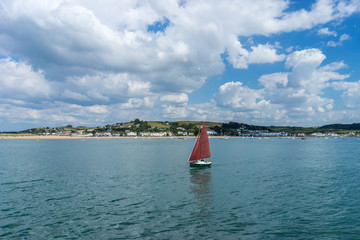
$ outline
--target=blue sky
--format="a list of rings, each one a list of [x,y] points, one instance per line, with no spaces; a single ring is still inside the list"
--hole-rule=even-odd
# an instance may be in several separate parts
[[[0,2],[0,131],[20,130],[40,126],[84,125],[95,126],[128,121],[137,118],[147,120],[180,120],[235,121],[259,125],[321,126],[325,124],[360,122],[360,0],[328,0],[306,1],[278,0],[176,1],[168,0],[148,1],[124,0],[120,1],[64,0],[5,0]]]

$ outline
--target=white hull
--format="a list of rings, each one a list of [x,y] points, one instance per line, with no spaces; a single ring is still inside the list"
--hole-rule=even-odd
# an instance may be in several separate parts
[[[190,167],[206,167],[211,166],[211,161],[197,160],[198,161],[194,161],[190,162]]]

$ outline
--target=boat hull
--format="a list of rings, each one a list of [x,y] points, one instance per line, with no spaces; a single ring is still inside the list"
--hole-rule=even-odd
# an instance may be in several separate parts
[[[194,161],[190,162],[190,167],[211,167],[211,161],[205,161],[197,160],[199,161]]]

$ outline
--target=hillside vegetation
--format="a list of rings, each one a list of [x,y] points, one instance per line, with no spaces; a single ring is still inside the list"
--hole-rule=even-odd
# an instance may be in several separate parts
[[[95,127],[79,126],[75,126],[70,125],[57,127],[39,127],[11,133],[2,133],[2,135],[7,134],[28,134],[32,135],[35,134],[39,135],[46,134],[60,135],[81,134],[101,134],[108,133],[115,134],[119,136],[125,136],[127,133],[132,132],[139,134],[143,132],[150,132],[154,133],[165,132],[172,135],[181,135],[185,133],[188,135],[197,135],[204,121],[191,121],[187,120],[169,121],[145,121],[136,119],[133,121],[122,123],[118,123]],[[281,132],[286,133],[289,135],[302,134],[309,135],[313,133],[327,133],[331,132],[341,134],[352,132],[355,133],[360,133],[360,123],[346,124],[332,124],[319,127],[302,127],[280,126],[263,126],[249,125],[244,123],[232,122],[225,123],[205,121],[207,129],[215,131],[219,135],[237,136],[243,132],[255,131],[264,132]]]

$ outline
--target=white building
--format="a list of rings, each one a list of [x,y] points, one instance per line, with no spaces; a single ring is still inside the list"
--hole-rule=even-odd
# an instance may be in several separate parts
[[[135,132],[129,132],[125,135],[130,136],[137,136],[137,133]]]
[[[209,129],[208,131],[207,129],[207,134],[210,135],[217,135],[217,132],[213,130]]]

